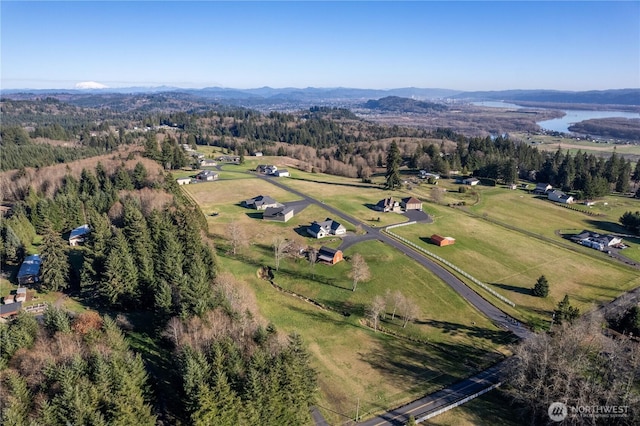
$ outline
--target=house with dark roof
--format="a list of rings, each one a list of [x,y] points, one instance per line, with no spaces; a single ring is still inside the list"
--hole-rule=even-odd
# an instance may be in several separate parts
[[[263,220],[270,220],[275,221],[286,222],[291,219],[294,215],[294,207],[281,206],[279,207],[268,207],[264,210],[263,215]]]
[[[337,263],[343,260],[343,254],[341,250],[329,248],[329,247],[322,246],[318,252],[317,259],[319,261],[327,263],[332,265]]]
[[[549,191],[553,189],[552,185],[551,185],[547,183],[537,183],[537,184],[533,191],[534,194],[545,194]]]
[[[214,181],[218,179],[219,177],[218,173],[215,172],[211,170],[204,170],[202,171],[196,175],[196,180],[203,181]]]
[[[4,304],[0,304],[0,317],[3,318],[8,317],[13,315],[17,315],[19,311],[20,311],[22,306],[22,302],[14,302],[16,303]]]
[[[72,230],[69,236],[68,242],[70,246],[76,246],[81,243],[85,243],[85,238],[91,231],[88,224],[85,224]]]
[[[571,240],[581,245],[601,251],[622,244],[622,238],[611,234],[603,235],[595,232],[584,230],[582,232],[571,237]]]
[[[405,211],[408,210],[422,210],[422,202],[414,197],[407,197],[409,198],[404,198],[401,202],[401,206]]]
[[[374,207],[375,210],[385,212],[398,212],[401,210],[400,203],[396,200],[391,197],[379,201]]]
[[[314,221],[307,229],[307,233],[311,236],[315,238],[321,238],[325,237],[329,235],[341,235],[346,233],[346,228],[339,223],[329,218],[326,218],[325,221],[320,222]]]
[[[258,210],[264,210],[270,207],[280,207],[283,205],[268,196],[260,195],[253,198],[243,201],[242,205],[248,208],[252,208]]]
[[[19,285],[30,284],[36,283],[40,281],[40,275],[41,259],[39,255],[35,254],[26,257],[21,266],[18,272],[17,277],[18,283]]]

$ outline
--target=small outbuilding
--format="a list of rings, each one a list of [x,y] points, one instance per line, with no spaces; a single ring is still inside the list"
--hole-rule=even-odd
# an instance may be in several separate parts
[[[191,183],[191,178],[187,177],[183,178],[180,178],[176,179],[176,181],[178,184],[179,185],[186,185]]]
[[[19,311],[20,311],[22,306],[22,302],[14,302],[16,303],[4,304],[0,304],[0,317],[3,318],[8,317],[13,315],[17,315]]]
[[[343,260],[343,254],[341,250],[329,248],[329,247],[322,246],[319,251],[317,257],[318,261],[321,261],[332,265],[337,263]]]
[[[290,176],[290,172],[286,169],[279,169],[273,173],[274,176],[279,177],[288,177]]]
[[[441,247],[455,244],[455,239],[451,237],[445,237],[435,234],[433,234],[430,238],[433,243]]]

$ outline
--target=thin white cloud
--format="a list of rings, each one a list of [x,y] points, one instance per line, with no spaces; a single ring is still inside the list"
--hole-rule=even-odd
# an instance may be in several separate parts
[[[105,89],[109,87],[109,86],[93,81],[88,81],[84,82],[80,82],[75,85],[76,90],[77,89]]]

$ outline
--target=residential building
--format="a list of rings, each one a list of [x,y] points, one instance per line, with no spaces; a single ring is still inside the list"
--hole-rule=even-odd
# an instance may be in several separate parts
[[[317,238],[321,238],[325,237],[329,235],[342,235],[346,233],[346,228],[339,223],[327,217],[326,220],[321,222],[314,221],[307,229],[307,233],[313,237]]]
[[[611,234],[603,235],[591,231],[583,230],[582,232],[571,237],[571,240],[577,243],[600,251],[604,251],[609,248],[618,246],[622,244],[622,238]]]
[[[549,191],[553,189],[553,188],[550,184],[546,183],[537,183],[536,187],[533,189],[534,194],[545,194]]]
[[[462,180],[462,184],[466,185],[475,186],[479,184],[480,182],[480,180],[474,177],[470,177]]]
[[[385,212],[397,212],[401,211],[401,207],[398,201],[393,199],[393,197],[389,197],[379,201],[374,207],[375,210]]]
[[[85,224],[72,230],[69,236],[68,242],[70,246],[76,246],[81,243],[85,243],[85,238],[91,231],[88,224]]]
[[[17,280],[19,285],[30,284],[36,283],[40,281],[40,276],[41,259],[39,255],[35,254],[26,257],[23,262],[18,272],[17,276]]]
[[[280,207],[283,205],[268,196],[259,195],[259,196],[243,201],[242,205],[248,208],[252,208],[258,210],[264,210],[270,207]]]
[[[210,170],[204,170],[202,171],[196,175],[196,180],[203,181],[213,181],[217,180],[219,176],[218,173],[216,173]]]
[[[185,185],[190,184],[192,179],[187,177],[185,178],[180,178],[176,179],[176,181],[178,184],[179,185]]]
[[[216,161],[215,161],[211,159],[202,159],[200,162],[200,166],[203,167],[213,167],[217,165]]]
[[[557,190],[552,190],[547,193],[548,199],[552,201],[566,204],[570,204],[574,202],[574,201],[573,197],[568,195],[561,191]]]

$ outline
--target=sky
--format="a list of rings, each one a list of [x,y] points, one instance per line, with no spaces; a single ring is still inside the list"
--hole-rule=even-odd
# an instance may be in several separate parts
[[[1,0],[0,7],[0,88],[70,89],[85,81],[112,87],[151,86],[254,88],[261,87],[343,87],[381,89],[412,87],[463,90],[547,89],[581,91],[640,87],[640,1],[546,1],[538,2],[516,1],[394,1],[288,1],[234,2],[212,1],[100,1],[43,2]]]

